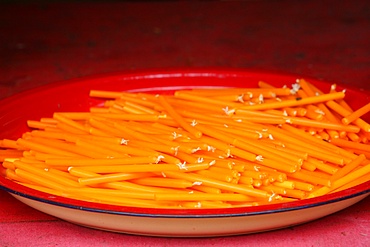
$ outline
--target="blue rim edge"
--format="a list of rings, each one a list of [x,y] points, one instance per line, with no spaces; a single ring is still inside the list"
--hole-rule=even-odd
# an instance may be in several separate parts
[[[305,205],[277,209],[260,211],[253,212],[237,213],[213,214],[196,214],[186,215],[160,214],[141,213],[118,211],[107,210],[87,207],[69,204],[45,199],[10,189],[0,184],[0,189],[2,189],[9,193],[40,202],[62,207],[72,209],[76,209],[90,212],[110,214],[129,216],[139,217],[162,218],[184,218],[188,219],[195,218],[210,218],[233,217],[249,216],[262,215],[276,213],[280,213],[289,211],[293,211],[303,209],[320,206],[337,202],[360,196],[365,194],[370,193],[370,188],[359,192],[336,198],[330,200],[326,200],[318,202]]]

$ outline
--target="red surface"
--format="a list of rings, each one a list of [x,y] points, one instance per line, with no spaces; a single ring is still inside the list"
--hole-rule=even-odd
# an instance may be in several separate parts
[[[190,67],[216,67],[253,68],[296,73],[356,87],[370,89],[370,45],[370,5],[368,1],[252,1],[232,2],[165,2],[107,3],[31,4],[1,4],[0,9],[0,98],[37,86],[75,77],[117,71],[129,71],[147,68]],[[0,246],[115,246],[119,245],[136,246],[160,246],[174,244],[181,246],[197,245],[228,246],[242,246],[246,244],[257,246],[367,246],[370,242],[370,215],[369,198],[345,210],[312,223],[277,231],[243,236],[200,239],[179,239],[132,236],[87,229],[64,222],[38,212],[18,202],[4,192],[0,190]]]

